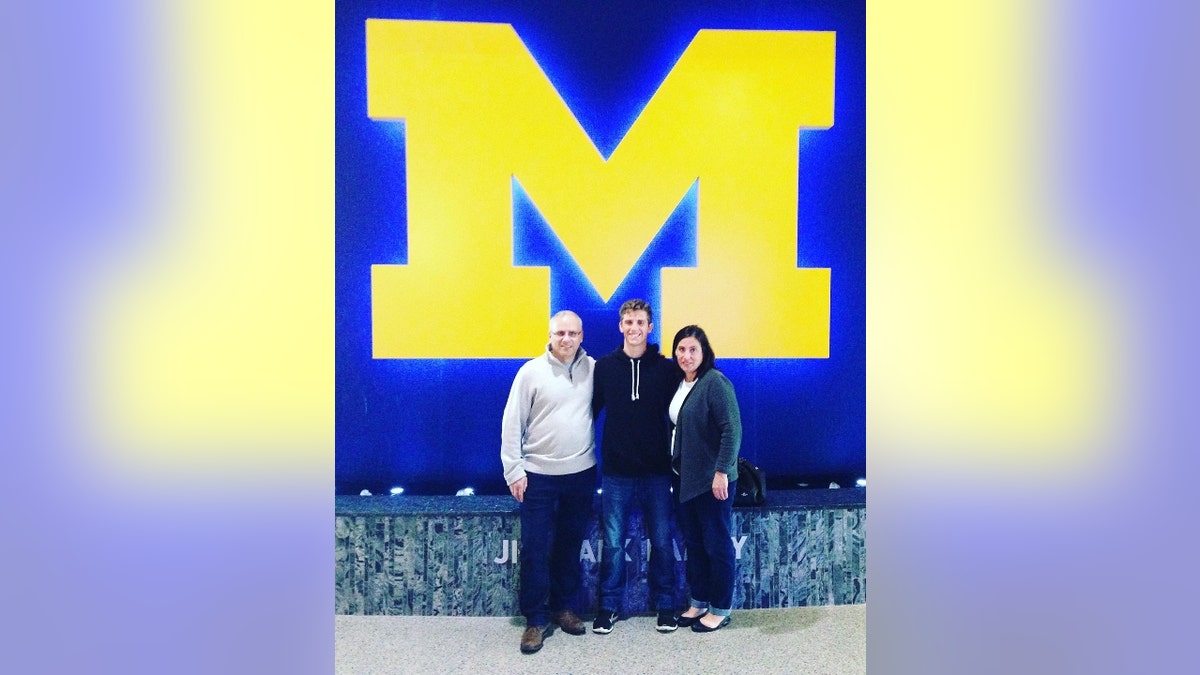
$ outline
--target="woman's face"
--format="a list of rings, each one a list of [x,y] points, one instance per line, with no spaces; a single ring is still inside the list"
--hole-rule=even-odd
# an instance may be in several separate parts
[[[697,371],[703,359],[703,353],[699,341],[693,337],[685,337],[678,343],[674,355],[677,363],[683,372],[687,381],[692,381],[696,376]]]

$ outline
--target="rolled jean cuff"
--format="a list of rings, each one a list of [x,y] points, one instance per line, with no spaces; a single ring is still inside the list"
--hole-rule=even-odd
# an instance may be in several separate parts
[[[694,600],[690,600],[690,607],[695,608],[701,610],[708,610],[710,606],[708,602],[702,602]]]
[[[731,608],[727,609],[721,609],[713,607],[709,607],[709,613],[717,616],[726,617],[731,615]]]

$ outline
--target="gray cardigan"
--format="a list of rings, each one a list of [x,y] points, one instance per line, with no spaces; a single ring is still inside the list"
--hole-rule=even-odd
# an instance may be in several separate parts
[[[698,379],[679,410],[672,451],[673,464],[680,476],[680,487],[678,498],[681,503],[711,490],[714,473],[718,471],[726,473],[731,483],[738,479],[737,462],[742,436],[740,412],[732,384],[724,374],[714,368],[708,370]]]

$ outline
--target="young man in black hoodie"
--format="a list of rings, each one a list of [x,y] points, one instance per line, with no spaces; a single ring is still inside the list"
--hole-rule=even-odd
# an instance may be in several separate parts
[[[653,327],[652,308],[645,301],[634,299],[621,305],[619,328],[624,337],[623,346],[599,359],[594,368],[592,409],[594,419],[603,409],[605,413],[601,451],[602,488],[600,526],[602,545],[599,579],[599,612],[593,624],[593,633],[610,633],[618,616],[625,585],[625,547],[630,510],[635,507],[641,510],[644,528],[651,547],[648,565],[649,604],[657,611],[657,631],[668,632],[676,629],[674,593],[675,585],[675,565],[672,541],[673,500],[667,408],[678,383],[678,368],[660,353],[658,345],[647,343]]]

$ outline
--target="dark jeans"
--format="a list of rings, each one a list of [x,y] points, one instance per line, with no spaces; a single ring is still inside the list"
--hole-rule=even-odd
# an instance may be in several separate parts
[[[592,467],[579,473],[557,476],[527,473],[528,483],[520,509],[521,538],[519,606],[529,625],[545,625],[549,623],[551,613],[567,609],[576,610],[582,575],[580,560],[581,546],[592,514],[596,483],[596,469]]]
[[[606,611],[620,611],[626,576],[625,544],[631,507],[636,506],[642,513],[643,526],[651,547],[647,570],[650,595],[649,600],[655,610],[674,610],[674,554],[671,535],[671,520],[673,508],[672,481],[670,475],[637,477],[633,478],[605,475],[602,479],[602,510],[600,520],[602,548],[599,578],[599,608]]]
[[[736,485],[736,481],[730,483],[728,500],[717,500],[709,491],[679,505],[677,518],[687,551],[686,578],[693,604],[710,607],[714,614],[727,615],[732,606],[735,565],[735,551],[732,542],[732,508]]]

